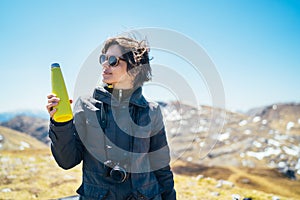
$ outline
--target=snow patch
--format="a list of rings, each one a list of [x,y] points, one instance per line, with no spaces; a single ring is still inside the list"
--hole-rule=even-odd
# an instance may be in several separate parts
[[[239,122],[239,126],[244,126],[248,123],[247,120],[241,120],[243,121]]]
[[[252,121],[255,123],[259,122],[261,119],[261,117],[259,116],[255,116]]]
[[[3,188],[1,191],[1,192],[6,193],[12,192],[13,191],[9,188]]]
[[[291,148],[284,146],[282,148],[285,152],[287,154],[294,156],[298,156],[299,152],[300,154],[300,149],[299,148],[294,146],[294,147]]]
[[[289,138],[288,135],[277,134],[279,135],[275,135],[274,139],[279,140],[283,141],[281,140],[287,140]]]
[[[30,148],[30,144],[27,143],[23,141],[20,142],[19,150],[24,150],[26,148]]]
[[[230,133],[229,132],[225,132],[225,133],[219,135],[218,140],[220,141],[224,141],[230,138]]]
[[[176,111],[178,110],[175,110],[171,111],[171,112],[167,114],[166,119],[168,121],[174,121],[181,120],[182,119],[181,115]]]
[[[247,152],[247,156],[254,157],[258,159],[259,160],[261,160],[272,155],[279,155],[281,153],[281,149],[277,148],[276,149],[271,147],[267,147],[269,148],[266,148],[264,152],[257,152],[249,151]]]
[[[262,144],[260,142],[256,141],[254,141],[253,144],[255,147],[260,148],[262,147]]]
[[[246,135],[249,135],[253,132],[251,130],[247,129],[244,131],[245,136]]]
[[[294,127],[295,123],[290,121],[291,122],[288,122],[286,126],[286,130],[289,130]]]
[[[280,142],[277,141],[272,139],[269,139],[268,142],[269,145],[273,145],[277,147],[280,147]]]

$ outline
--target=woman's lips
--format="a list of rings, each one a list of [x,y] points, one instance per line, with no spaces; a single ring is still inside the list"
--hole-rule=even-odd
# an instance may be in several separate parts
[[[103,73],[101,74],[106,75],[111,75],[113,74],[108,71],[103,71]]]

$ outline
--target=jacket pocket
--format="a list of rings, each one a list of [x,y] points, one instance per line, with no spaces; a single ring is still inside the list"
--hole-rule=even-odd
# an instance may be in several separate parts
[[[92,185],[84,183],[78,188],[77,192],[80,196],[80,199],[83,200],[102,200],[106,199],[109,190],[100,186]]]
[[[138,189],[138,200],[161,200],[161,194],[162,190],[161,190],[159,185],[158,182],[154,182],[143,186],[139,188]]]

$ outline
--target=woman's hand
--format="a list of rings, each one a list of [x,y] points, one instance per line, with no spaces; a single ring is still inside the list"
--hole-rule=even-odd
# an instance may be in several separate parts
[[[55,107],[53,110],[53,107],[57,105],[58,105],[58,104],[60,100],[56,95],[51,93],[52,94],[47,95],[48,100],[48,104],[46,105],[46,109],[47,109],[50,116],[52,118],[56,111]]]

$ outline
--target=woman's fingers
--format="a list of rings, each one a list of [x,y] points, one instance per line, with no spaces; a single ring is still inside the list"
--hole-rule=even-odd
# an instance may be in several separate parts
[[[53,107],[59,104],[57,103],[59,102],[52,101],[54,102],[48,102],[48,105],[47,103],[46,108],[48,110],[49,114],[52,109],[53,111]]]
[[[60,100],[55,94],[52,93],[50,94],[47,95],[48,103],[46,106],[46,108],[51,118],[52,118],[56,111],[56,109],[52,107],[57,106]],[[73,102],[72,99],[69,100],[70,104],[74,103]]]
[[[47,94],[48,101],[48,105],[47,103],[46,108],[51,117],[53,116],[56,111],[57,110],[52,108],[57,105],[58,105],[58,104],[60,100],[61,99],[57,98],[55,94],[49,94],[48,96]]]
[[[56,111],[55,107],[54,109],[50,109],[52,110],[49,112],[50,117],[52,118]]]
[[[47,95],[48,100],[49,99],[54,96],[56,95],[52,93],[51,93]]]

